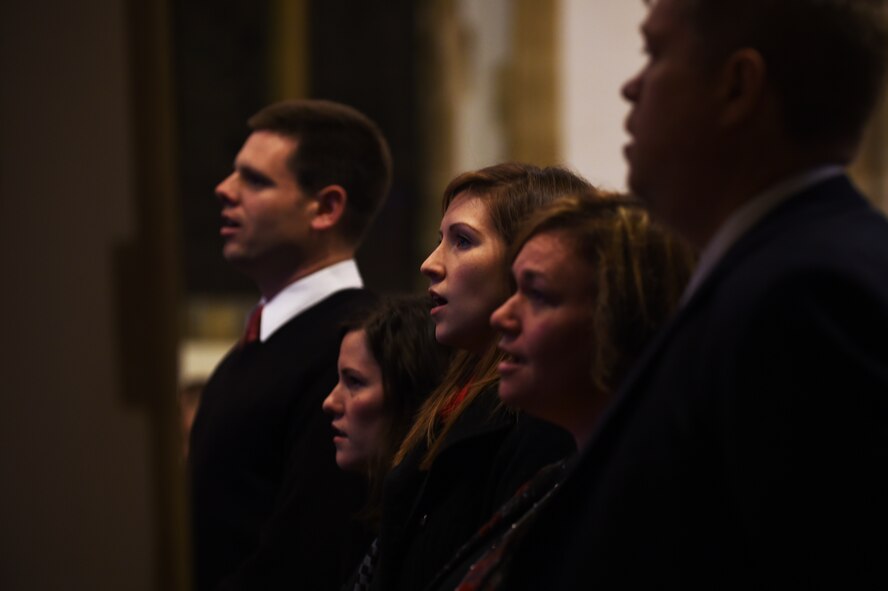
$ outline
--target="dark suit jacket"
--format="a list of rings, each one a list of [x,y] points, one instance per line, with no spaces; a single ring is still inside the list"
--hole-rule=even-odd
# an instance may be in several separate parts
[[[372,538],[354,516],[366,501],[364,480],[337,469],[330,420],[320,409],[323,400],[335,384],[341,322],[353,308],[369,304],[374,297],[367,291],[350,289],[338,292],[290,320],[263,343],[254,343],[242,349],[235,347],[218,366],[205,389],[191,435],[190,454],[193,506],[196,589],[336,589],[354,568]]]
[[[517,567],[506,589],[713,588],[888,588],[888,222],[856,192],[845,176],[825,181],[784,203],[738,241],[642,359],[562,489],[563,497],[516,559]]]
[[[371,588],[387,591],[421,591],[454,554],[490,516],[542,467],[573,452],[575,448],[571,435],[559,428],[535,419],[507,411],[499,405],[495,386],[482,392],[456,421],[429,471],[420,471],[419,466],[426,451],[425,445],[415,449],[389,475],[385,483],[378,563],[374,572]]]

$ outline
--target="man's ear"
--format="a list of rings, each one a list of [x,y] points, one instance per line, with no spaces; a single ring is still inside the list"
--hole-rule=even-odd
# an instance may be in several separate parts
[[[720,80],[719,95],[722,106],[720,122],[723,127],[730,128],[746,124],[762,105],[766,95],[767,69],[763,56],[757,49],[744,48],[734,52],[725,61],[720,72]]]
[[[347,192],[341,185],[330,185],[323,188],[314,195],[315,209],[311,222],[312,229],[317,230],[327,230],[336,226],[340,221],[344,214],[347,203]]]

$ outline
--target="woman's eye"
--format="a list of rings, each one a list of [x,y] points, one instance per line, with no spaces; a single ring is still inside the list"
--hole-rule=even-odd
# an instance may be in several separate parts
[[[346,386],[351,389],[354,389],[362,387],[365,385],[365,381],[358,376],[349,373],[342,376],[343,381]]]
[[[549,299],[546,293],[538,289],[525,289],[524,294],[527,299],[533,303],[538,304],[543,304],[548,303]]]
[[[470,240],[466,237],[462,235],[456,235],[454,239],[454,243],[457,248],[462,249],[468,248],[472,244]]]

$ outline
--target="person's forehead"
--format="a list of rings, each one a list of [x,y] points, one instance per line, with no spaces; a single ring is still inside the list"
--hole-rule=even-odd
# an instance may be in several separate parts
[[[258,130],[251,133],[236,156],[234,162],[236,168],[249,168],[267,175],[290,178],[289,163],[292,156],[298,148],[298,142],[290,137],[264,130]]]
[[[687,19],[686,0],[656,0],[650,4],[650,9],[645,19],[642,24],[642,29],[645,34],[661,34],[667,31],[682,25]]]
[[[460,222],[487,227],[490,223],[490,215],[488,203],[482,196],[464,191],[455,196],[451,201],[447,208],[444,215],[444,219],[451,223],[458,223]]]
[[[646,19],[641,26],[641,33],[645,43],[649,46],[657,47],[666,45],[671,46],[677,44],[684,45],[689,44],[696,45],[704,41],[690,9],[688,0],[658,0],[655,9],[651,10]]]
[[[285,135],[269,130],[255,130],[247,138],[243,146],[242,150],[260,151],[266,153],[280,153],[288,155],[296,148],[297,144],[295,139]]]
[[[564,262],[576,257],[574,244],[568,231],[560,228],[556,228],[533,235],[524,245],[516,258],[516,266],[526,270],[533,271],[537,274],[551,274],[560,270]]]

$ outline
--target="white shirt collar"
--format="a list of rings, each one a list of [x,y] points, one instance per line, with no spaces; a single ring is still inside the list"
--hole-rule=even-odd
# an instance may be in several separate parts
[[[291,319],[336,292],[346,289],[364,287],[355,260],[349,259],[322,269],[291,283],[269,301],[262,298],[259,303],[264,305],[261,316],[260,333],[260,341],[264,342],[277,330]]]
[[[815,168],[783,180],[763,191],[732,213],[716,232],[701,253],[698,264],[682,296],[680,306],[686,304],[730,248],[747,232],[772,211],[793,196],[820,182],[843,173],[843,167],[836,165],[828,165]]]

